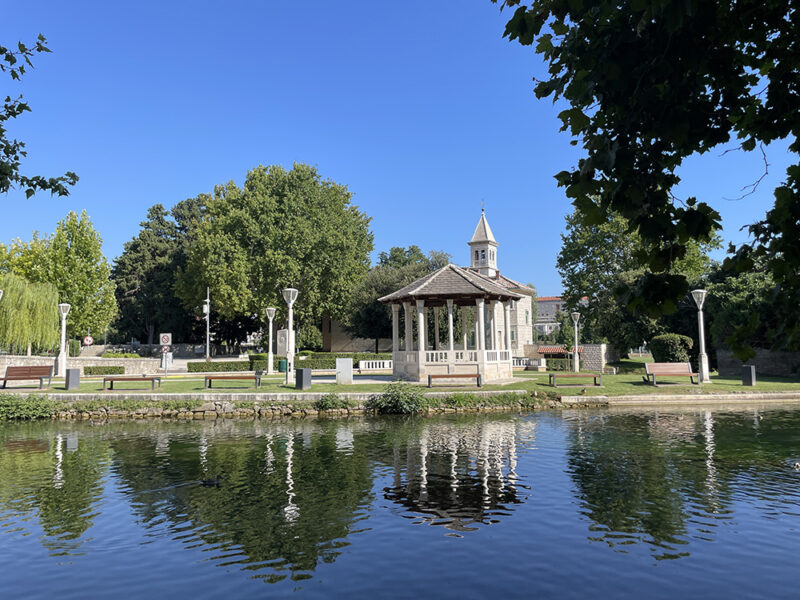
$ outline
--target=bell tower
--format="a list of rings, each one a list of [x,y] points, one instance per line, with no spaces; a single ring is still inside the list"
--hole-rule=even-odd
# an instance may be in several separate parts
[[[470,266],[481,274],[490,277],[495,277],[497,274],[497,250],[498,244],[495,239],[486,218],[484,209],[482,207],[481,216],[473,235],[469,243],[470,251]]]

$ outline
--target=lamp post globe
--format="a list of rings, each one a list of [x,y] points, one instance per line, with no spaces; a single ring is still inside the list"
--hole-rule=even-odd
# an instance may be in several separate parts
[[[288,308],[288,336],[287,359],[287,367],[285,383],[288,385],[294,382],[294,365],[295,343],[293,325],[293,306],[299,294],[298,290],[294,288],[284,288],[282,292],[283,297],[287,304]]]
[[[573,321],[574,325],[574,338],[573,361],[573,371],[578,373],[579,369],[579,363],[578,340],[578,323],[580,319],[581,314],[577,311],[573,311],[570,315]]]
[[[698,380],[700,384],[707,383],[711,383],[708,359],[705,347],[703,308],[704,303],[707,293],[703,288],[690,291],[698,310],[699,355],[698,358]]]
[[[71,305],[67,303],[58,303],[58,310],[61,317],[61,340],[59,353],[56,366],[56,376],[61,377],[66,377],[66,371],[67,354],[66,343],[66,317],[70,310]]]
[[[276,309],[272,307],[268,307],[265,312],[269,322],[268,329],[268,362],[267,371],[268,375],[273,373],[273,344],[272,340],[273,332],[273,321],[276,311]]]

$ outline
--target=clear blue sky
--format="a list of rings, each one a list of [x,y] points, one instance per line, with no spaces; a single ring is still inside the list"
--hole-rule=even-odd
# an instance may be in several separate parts
[[[468,262],[467,243],[479,217],[481,199],[500,246],[498,258],[503,274],[536,285],[541,295],[555,295],[562,289],[555,267],[564,217],[572,208],[552,177],[556,172],[574,165],[578,155],[556,117],[562,107],[534,98],[532,76],[544,74],[544,66],[533,51],[501,38],[506,18],[489,0],[376,2],[290,0],[282,2],[40,2],[28,0],[4,6],[0,34],[4,46],[34,39],[41,31],[54,53],[36,57],[36,68],[18,84],[2,76],[2,95],[23,93],[33,110],[9,125],[10,133],[27,143],[29,155],[22,167],[25,173],[55,175],[74,170],[81,178],[68,199],[41,194],[28,201],[13,191],[3,201],[0,241],[30,237],[32,230],[51,232],[68,211],[86,209],[104,239],[104,250],[111,261],[136,233],[148,207],[158,202],[168,206],[232,179],[240,184],[253,166],[302,162],[316,165],[324,177],[348,185],[361,209],[373,217],[376,253],[396,245],[448,251],[459,265]],[[772,202],[772,189],[782,178],[788,159],[785,143],[769,148],[770,174],[754,196],[729,202],[762,173],[761,155],[715,152],[687,162],[679,195],[696,195],[723,213],[725,240],[744,241],[740,227],[761,217]]]

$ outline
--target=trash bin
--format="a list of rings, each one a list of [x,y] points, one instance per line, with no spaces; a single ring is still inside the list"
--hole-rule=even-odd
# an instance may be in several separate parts
[[[742,367],[742,386],[756,386],[756,379],[755,366],[751,365],[747,365]]]
[[[282,359],[278,361],[278,372],[282,373],[286,373],[287,372],[287,368],[288,362],[286,359]]]
[[[79,389],[80,385],[80,369],[66,369],[66,375],[65,384],[66,390],[75,390]]]
[[[312,370],[308,368],[303,368],[301,369],[295,369],[296,377],[296,389],[304,390],[311,389],[311,376]]]

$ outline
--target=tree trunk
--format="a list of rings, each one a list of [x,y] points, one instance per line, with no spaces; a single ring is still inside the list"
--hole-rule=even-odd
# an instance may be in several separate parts
[[[27,356],[29,356],[29,358],[32,354],[32,346],[30,342],[29,342],[27,346]]]
[[[375,353],[378,354],[379,350],[379,338],[376,337],[375,342]]]

